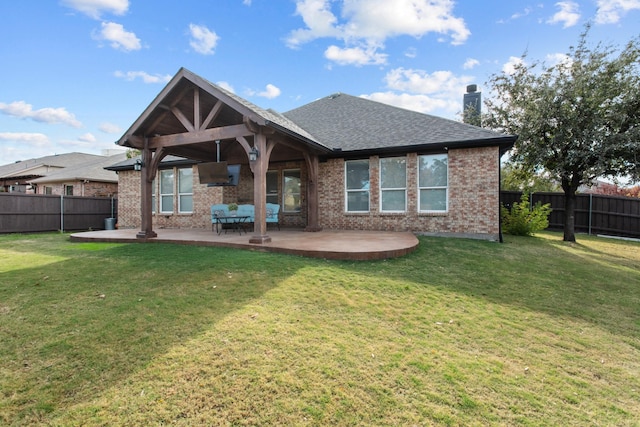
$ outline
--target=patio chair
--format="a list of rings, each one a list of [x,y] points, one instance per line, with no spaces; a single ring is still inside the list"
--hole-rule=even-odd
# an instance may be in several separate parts
[[[223,217],[228,217],[230,214],[228,210],[228,206],[225,204],[217,204],[211,206],[211,217],[212,231],[214,231],[214,225],[215,227],[215,232],[220,232],[218,227],[228,222]]]
[[[280,230],[279,223],[279,216],[280,204],[266,203],[266,222],[267,228],[270,223],[275,224],[277,225],[278,229],[279,230]]]

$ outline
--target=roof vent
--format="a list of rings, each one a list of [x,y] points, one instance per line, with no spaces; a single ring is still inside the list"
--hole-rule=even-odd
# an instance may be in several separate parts
[[[331,95],[330,94],[329,99],[334,99],[338,98],[341,94],[342,93],[336,93]]]

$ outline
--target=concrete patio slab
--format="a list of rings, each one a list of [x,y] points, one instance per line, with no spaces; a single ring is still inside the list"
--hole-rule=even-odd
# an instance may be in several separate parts
[[[231,247],[250,250],[283,253],[317,258],[347,260],[375,260],[399,257],[414,251],[419,243],[417,237],[409,232],[395,232],[340,230],[325,230],[317,232],[307,232],[295,229],[269,230],[268,234],[272,242],[257,244],[249,243],[252,232],[240,234],[236,231],[223,232],[219,235],[209,229],[156,229],[157,238],[144,240],[136,237],[137,229],[109,230],[81,232],[71,234],[71,242],[83,242],[158,243],[172,243],[203,246]]]

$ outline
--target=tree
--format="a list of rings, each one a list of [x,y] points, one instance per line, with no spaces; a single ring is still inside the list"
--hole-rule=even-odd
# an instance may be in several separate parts
[[[564,241],[575,241],[575,219],[576,191],[580,185],[591,183],[596,177],[628,175],[634,181],[640,178],[640,51],[638,38],[631,40],[622,50],[598,44],[591,49],[587,42],[589,25],[581,35],[577,46],[570,48],[565,60],[553,66],[538,61],[527,65],[527,53],[511,73],[504,72],[492,75],[489,84],[496,98],[486,100],[487,113],[483,119],[486,127],[519,136],[510,159],[525,171],[535,171],[541,168],[560,183],[565,195]]]
[[[501,169],[501,189],[508,191],[519,191],[528,193],[541,192],[554,192],[559,191],[559,187],[558,182],[548,176],[548,173],[542,173],[533,171],[529,169],[525,169],[518,164],[511,162],[506,162]]]

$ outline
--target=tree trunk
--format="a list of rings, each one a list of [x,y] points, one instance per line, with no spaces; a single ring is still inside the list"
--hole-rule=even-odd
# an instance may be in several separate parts
[[[562,185],[565,194],[564,199],[564,235],[563,240],[567,242],[576,242],[575,233],[575,215],[577,200],[576,193],[577,187],[563,180]]]

